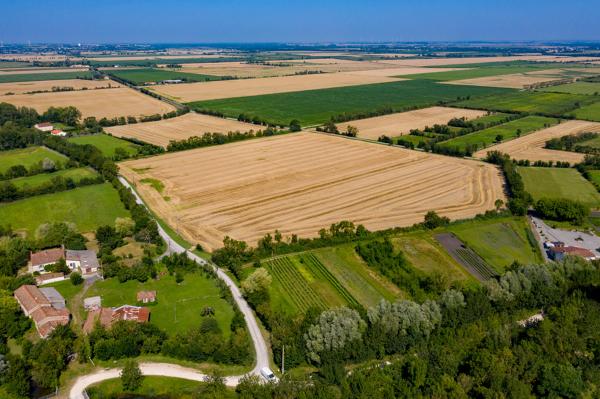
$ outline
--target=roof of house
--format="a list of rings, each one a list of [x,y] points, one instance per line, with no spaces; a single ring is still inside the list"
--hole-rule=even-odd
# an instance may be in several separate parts
[[[68,324],[70,317],[70,312],[64,305],[64,298],[53,288],[39,288],[33,285],[24,285],[15,290],[15,296],[34,322],[39,333],[42,338],[46,338],[58,325],[64,325]]]
[[[138,292],[137,293],[137,301],[150,300],[155,300],[156,298],[156,291],[140,291]]]
[[[570,255],[579,256],[585,258],[595,258],[596,256],[594,253],[587,249],[578,247],[568,246],[566,246],[562,247],[555,247],[550,250],[556,253],[564,253]]]
[[[65,256],[65,251],[63,247],[58,248],[53,248],[36,252],[32,252],[30,255],[30,260],[33,266],[55,263],[59,260]]]
[[[50,302],[52,306],[58,309],[61,309],[65,307],[65,300],[63,297],[55,288],[51,287],[42,287],[44,288],[39,288],[39,289],[42,293]]]
[[[64,278],[64,273],[60,272],[55,272],[57,273],[46,273],[36,276],[36,282],[38,285],[50,280],[61,278]]]
[[[150,312],[148,308],[129,305],[124,305],[113,309],[112,321],[125,320],[129,320],[139,322],[141,323],[148,322]]]
[[[52,126],[52,123],[48,122],[42,122],[35,125],[37,127],[48,127]]]
[[[53,129],[51,132],[51,134],[59,134],[63,132],[61,129]]]
[[[78,261],[82,264],[80,265],[81,269],[90,268],[100,268],[99,263],[97,257],[96,252],[92,250],[66,250],[66,260],[71,260]]]
[[[44,295],[40,289],[33,285],[24,285],[15,290],[14,294],[17,299],[21,305],[26,311],[28,313],[34,309],[39,306],[45,306],[49,307],[51,305],[50,302]]]

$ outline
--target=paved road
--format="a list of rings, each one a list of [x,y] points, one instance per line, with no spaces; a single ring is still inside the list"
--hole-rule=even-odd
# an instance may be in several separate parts
[[[260,368],[269,367],[269,354],[266,343],[263,337],[253,312],[243,297],[235,282],[222,270],[211,264],[215,269],[219,278],[223,280],[231,291],[233,298],[244,316],[254,347],[256,359],[255,367],[247,374],[260,376]],[[204,381],[205,375],[193,369],[186,368],[176,365],[164,363],[141,363],[140,367],[143,375],[158,375],[200,381]],[[78,378],[69,393],[69,399],[84,399],[83,392],[88,386],[102,381],[119,377],[121,369],[115,368],[95,372]],[[171,253],[186,253],[189,258],[200,264],[208,264],[208,261],[194,254],[174,241],[164,230],[160,225],[158,225],[159,233],[166,243]],[[226,385],[235,387],[243,376],[231,376],[225,378]],[[120,182],[128,188],[132,188],[125,178],[119,177]],[[145,205],[136,192],[132,190],[138,204]]]

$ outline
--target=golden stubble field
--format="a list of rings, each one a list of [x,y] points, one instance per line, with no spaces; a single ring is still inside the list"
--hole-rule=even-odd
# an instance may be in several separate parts
[[[222,118],[190,112],[184,115],[174,118],[159,121],[134,124],[105,128],[106,131],[114,136],[121,137],[132,137],[146,142],[165,147],[168,145],[171,140],[182,140],[194,136],[200,136],[204,133],[208,132],[213,133],[225,133],[233,131],[247,132],[251,130],[255,131],[260,130],[260,126],[228,119]]]
[[[571,120],[559,124],[549,128],[543,129],[516,139],[505,142],[476,152],[473,156],[482,159],[486,157],[487,152],[496,150],[508,154],[513,158],[518,160],[543,161],[558,161],[569,162],[573,164],[581,162],[584,158],[584,154],[580,153],[547,149],[544,148],[546,141],[554,138],[558,138],[569,135],[573,135],[584,132],[600,132],[600,123],[577,120]]]
[[[477,161],[446,157],[320,134],[303,132],[181,152],[121,163],[121,173],[136,185],[137,189],[153,210],[191,242],[202,244],[208,251],[220,247],[225,235],[254,244],[259,238],[278,229],[284,236],[294,233],[302,237],[316,236],[321,228],[342,220],[350,220],[375,230],[421,222],[426,211],[434,210],[453,219],[470,217],[493,208],[496,199],[504,199],[503,182],[498,169],[494,166]],[[162,193],[140,181],[145,178],[158,179],[164,186]]]
[[[108,80],[93,80],[71,79],[65,80],[56,80],[34,81],[22,82],[0,83],[0,95],[9,93],[20,94],[36,91],[51,91],[53,87],[62,87],[60,88],[70,87],[75,90],[104,88],[115,88],[122,87],[122,85],[114,81]]]
[[[161,114],[175,110],[173,106],[128,88],[122,87],[111,89],[87,90],[30,94],[0,95],[0,102],[6,102],[18,106],[24,106],[33,108],[40,112],[44,112],[50,107],[76,106],[81,112],[83,117],[94,116],[98,118],[107,117],[133,116],[137,117],[151,115],[157,113]]]
[[[358,137],[376,140],[383,135],[394,137],[407,134],[413,129],[423,129],[428,126],[431,127],[436,124],[447,124],[452,118],[460,118],[473,119],[481,116],[486,115],[487,111],[474,110],[436,106],[427,108],[375,117],[352,121],[345,123],[338,124],[337,126],[340,131],[346,131],[348,124],[358,128]]]

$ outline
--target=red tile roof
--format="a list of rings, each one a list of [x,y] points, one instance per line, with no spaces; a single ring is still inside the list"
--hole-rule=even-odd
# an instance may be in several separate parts
[[[20,304],[24,311],[29,314],[37,308],[42,307],[50,307],[51,305],[49,301],[37,287],[33,285],[24,285],[17,289],[14,293],[15,297]]]
[[[33,266],[46,264],[55,263],[60,259],[65,257],[65,252],[64,248],[60,247],[61,248],[54,248],[41,251],[33,253],[32,252],[30,256],[30,260]]]
[[[55,308],[41,290],[35,286],[31,285],[24,285],[15,290],[15,297],[24,311],[34,322],[39,334],[42,338],[46,338],[57,326],[69,324],[70,314],[67,308],[59,309]]]
[[[589,250],[584,248],[568,246],[563,247],[552,248],[554,252],[559,252],[564,253],[569,255],[578,256],[585,258],[593,258],[597,256],[594,253]]]

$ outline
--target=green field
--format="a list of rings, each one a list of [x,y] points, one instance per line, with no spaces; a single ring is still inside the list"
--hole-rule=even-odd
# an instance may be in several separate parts
[[[303,126],[316,125],[328,121],[331,117],[346,113],[352,114],[373,111],[384,108],[392,108],[396,113],[412,107],[422,107],[434,105],[441,101],[446,102],[454,101],[458,98],[485,96],[495,94],[512,92],[515,90],[483,87],[439,84],[429,80],[407,80],[405,81],[335,88],[225,99],[189,103],[190,108],[212,110],[221,112],[227,116],[237,118],[241,112],[253,117],[257,116],[276,124],[287,125],[293,119],[299,119]]]
[[[93,74],[89,71],[79,71],[77,72],[46,72],[42,73],[20,74],[0,75],[0,83],[24,82],[33,81],[56,80],[73,79],[80,78],[91,79]]]
[[[67,158],[61,154],[58,153],[44,147],[34,147],[25,148],[0,152],[0,173],[6,172],[11,166],[22,165],[28,168],[47,158],[55,162],[66,162]]]
[[[149,306],[151,312],[150,321],[165,331],[170,334],[188,331],[192,328],[199,327],[202,319],[201,312],[205,306],[211,306],[215,311],[215,317],[225,337],[230,337],[230,327],[234,312],[230,304],[221,298],[219,289],[214,280],[210,279],[199,273],[187,273],[183,282],[178,285],[175,281],[175,277],[167,274],[156,280],[151,279],[144,283],[140,283],[136,280],[130,280],[121,284],[116,277],[95,283],[86,294],[86,297],[98,295],[102,296],[102,306],[114,307],[126,304],[135,305],[137,292],[143,290],[157,290],[157,304]]]
[[[591,183],[586,180],[576,169],[566,168],[518,167],[518,172],[522,176],[526,191],[530,193],[535,200],[543,198],[565,198],[582,202],[594,208],[600,206],[600,195]]]
[[[73,168],[61,170],[53,173],[44,173],[31,176],[23,177],[10,180],[16,187],[21,188],[27,187],[30,188],[34,188],[50,182],[55,177],[71,178],[76,183],[85,178],[93,178],[99,175],[94,170],[82,167],[83,168]]]
[[[575,118],[580,119],[600,122],[600,100],[590,105],[584,106],[570,113],[570,115],[574,116]],[[597,98],[595,96],[590,98]]]
[[[68,141],[81,145],[88,144],[95,146],[101,151],[104,156],[109,157],[114,157],[116,148],[123,148],[131,156],[135,156],[137,153],[138,145],[132,143],[106,134],[96,134],[94,135],[86,135],[69,138]]]
[[[455,147],[464,150],[469,146],[472,147],[477,146],[477,150],[496,143],[496,137],[501,134],[503,142],[517,137],[517,131],[520,130],[523,135],[557,124],[560,120],[539,116],[527,116],[522,118],[489,128],[465,135],[454,138],[450,140],[439,143],[440,146]]]
[[[490,64],[490,66],[482,66],[478,67],[470,65],[461,65],[461,70],[442,72],[436,72],[420,74],[406,75],[398,75],[401,77],[411,79],[427,79],[437,81],[448,81],[468,79],[493,76],[531,72],[553,68],[547,64],[542,64],[538,65],[534,64],[502,65],[494,65]]]
[[[578,143],[578,145],[596,148],[600,148],[600,136],[597,137],[589,140],[588,140]]]
[[[163,58],[140,60],[109,60],[105,61],[101,60],[93,60],[89,61],[90,65],[98,67],[112,67],[116,65],[121,66],[127,66],[150,67],[158,65],[169,64],[201,63],[205,63],[237,61],[243,61],[243,58],[232,57],[198,58],[191,57],[189,58],[179,58],[175,59],[167,58]]]
[[[591,181],[599,187],[600,187],[600,170],[592,170],[587,172]]]
[[[181,72],[175,71],[150,68],[146,68],[142,69],[126,69],[110,71],[109,74],[130,82],[136,85],[142,85],[147,82],[159,82],[165,80],[174,80],[178,79],[190,82],[197,82],[215,80],[220,80],[221,78],[217,76]]]
[[[513,91],[513,92],[487,96],[480,98],[472,98],[468,100],[458,102],[453,104],[454,106],[505,112],[524,112],[537,113],[555,116],[563,115],[577,108],[592,103],[595,98],[591,96],[561,93],[556,93]]]
[[[57,193],[37,196],[14,202],[0,205],[0,224],[9,226],[18,231],[25,231],[31,237],[39,225],[50,222],[67,222],[74,223],[80,232],[86,232],[95,231],[100,225],[114,225],[116,217],[125,217],[129,215],[119,198],[118,194],[111,184],[105,183],[75,189]]]
[[[592,95],[600,93],[600,82],[591,82],[580,81],[573,83],[554,86],[538,89],[539,91],[550,92],[556,92],[576,94]]]
[[[454,225],[447,229],[455,234],[455,235],[489,264],[501,273],[516,260],[523,264],[534,264],[542,261],[538,248],[530,243],[527,236],[528,225],[524,217],[509,218],[485,220],[475,220]]]

